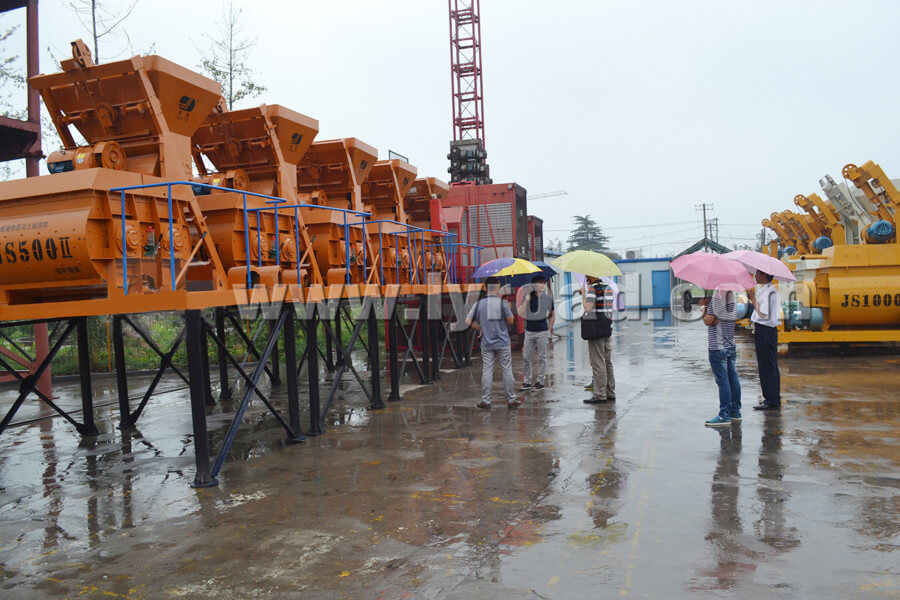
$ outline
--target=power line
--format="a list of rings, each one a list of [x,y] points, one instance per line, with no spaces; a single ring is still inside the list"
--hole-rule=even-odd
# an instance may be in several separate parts
[[[690,224],[696,223],[693,221],[683,221],[681,222],[661,223],[624,226],[600,226],[602,230],[638,229],[642,228],[659,227]],[[567,229],[544,229],[545,232],[565,232],[574,231],[575,227]]]
[[[689,231],[695,231],[695,227],[686,228],[672,231],[651,236],[647,236],[639,238],[633,238],[625,240],[615,240],[615,244],[625,245],[632,244],[630,243],[643,241],[647,237],[661,239],[671,235],[678,235],[686,233]],[[661,243],[668,243],[664,241]]]

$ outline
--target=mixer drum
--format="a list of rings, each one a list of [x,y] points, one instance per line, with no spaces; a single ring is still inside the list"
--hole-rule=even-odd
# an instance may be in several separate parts
[[[198,202],[206,218],[207,225],[224,267],[228,270],[237,266],[246,266],[247,262],[243,202],[241,195],[231,192],[219,192],[215,191],[208,195],[198,197]],[[295,239],[295,220],[292,211],[283,211],[278,213],[278,232],[277,243],[280,250],[279,255],[275,253],[276,237],[275,215],[272,209],[260,212],[247,212],[247,226],[249,230],[250,260],[252,265],[263,266],[275,266],[279,258],[282,270],[294,268],[297,256]],[[269,208],[262,199],[248,196],[247,201],[248,208]]]
[[[94,168],[7,182],[0,186],[0,230],[3,236],[0,246],[0,287],[8,304],[107,297],[110,287],[122,288],[121,194],[107,192],[110,188],[150,183],[141,175],[100,168]],[[129,291],[170,288],[168,224],[168,208],[166,187],[127,194],[125,247],[128,259]],[[183,190],[173,189],[176,274],[190,254],[189,235],[183,216],[184,206],[190,197]]]
[[[900,276],[895,265],[900,264],[900,246],[895,244],[875,245],[864,245],[830,247],[826,252],[835,251],[828,271],[829,307],[828,323],[833,326],[838,325],[897,326],[900,322]]]
[[[831,300],[829,318],[830,325],[871,325],[900,324],[900,276],[887,281],[879,276],[863,277],[836,277],[832,275],[829,279]]]

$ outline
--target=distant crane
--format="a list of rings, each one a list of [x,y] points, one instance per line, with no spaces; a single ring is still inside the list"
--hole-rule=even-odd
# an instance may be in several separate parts
[[[563,190],[556,191],[550,192],[531,195],[527,196],[529,200],[534,200],[546,198],[553,197],[568,195],[568,191]]]
[[[448,0],[450,29],[451,71],[451,86],[453,137],[447,157],[450,161],[450,184],[484,185],[492,183],[487,157],[485,141],[480,8],[480,0]]]

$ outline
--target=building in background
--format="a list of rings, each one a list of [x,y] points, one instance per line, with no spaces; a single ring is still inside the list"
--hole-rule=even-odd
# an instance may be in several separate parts
[[[674,281],[669,265],[671,257],[645,258],[623,259],[615,261],[623,275],[617,279],[621,290],[625,295],[626,306],[629,310],[640,309],[669,309],[671,292]]]

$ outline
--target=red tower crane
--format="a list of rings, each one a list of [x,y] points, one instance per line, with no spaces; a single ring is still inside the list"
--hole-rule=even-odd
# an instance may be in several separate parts
[[[478,139],[485,145],[480,14],[480,0],[448,0],[450,20],[451,66],[454,141]]]
[[[450,31],[451,63],[451,90],[453,121],[453,139],[448,157],[452,163],[448,171],[451,175],[451,183],[472,182],[479,184],[491,183],[485,148],[484,114],[480,14],[480,0],[448,0]]]

